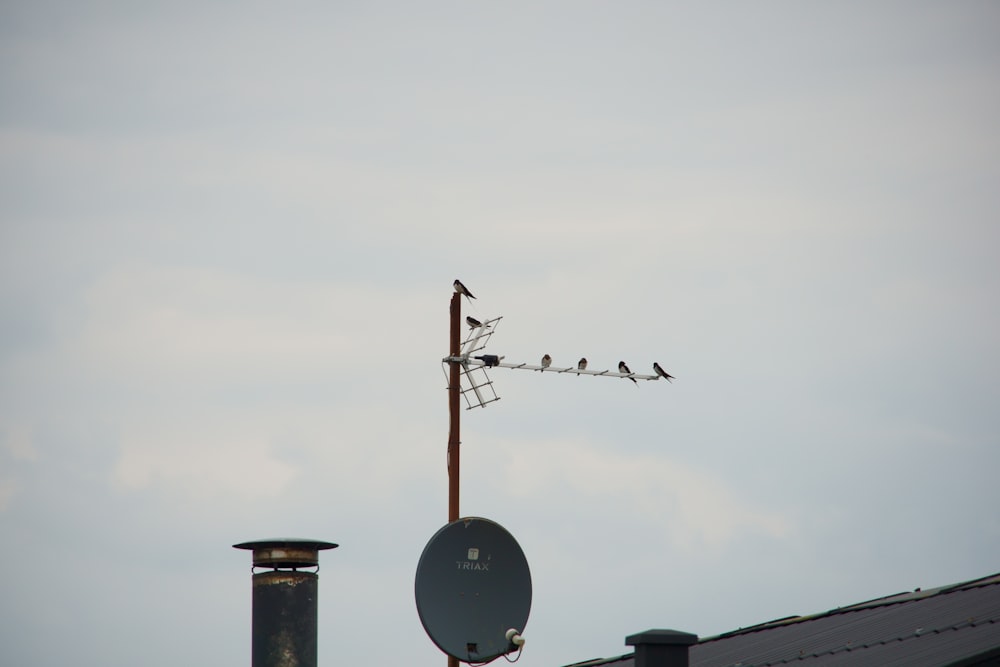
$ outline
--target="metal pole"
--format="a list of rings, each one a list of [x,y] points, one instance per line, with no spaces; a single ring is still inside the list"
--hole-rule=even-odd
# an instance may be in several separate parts
[[[447,461],[449,481],[449,501],[448,522],[459,520],[459,490],[460,440],[460,396],[461,368],[459,362],[451,361],[450,365],[449,388],[449,412],[450,422]],[[461,293],[455,292],[452,296],[450,304],[450,341],[449,356],[456,357],[460,354],[461,338]],[[459,662],[457,658],[449,656],[447,660],[448,667],[458,667]]]
[[[450,364],[449,391],[449,409],[450,423],[448,447],[449,506],[448,521],[456,521],[459,517],[460,441],[460,385],[461,365],[453,360]],[[461,329],[460,325],[461,311],[461,294],[455,292],[452,297],[450,307],[450,356],[457,357],[460,353]]]

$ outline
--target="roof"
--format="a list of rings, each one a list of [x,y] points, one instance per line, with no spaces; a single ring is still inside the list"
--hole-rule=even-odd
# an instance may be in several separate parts
[[[791,664],[804,667],[834,667],[839,665],[885,667],[896,665],[910,667],[964,667],[1000,665],[1000,577],[1000,573],[983,578],[934,589],[896,594],[809,616],[785,618],[703,639],[690,647],[690,667],[762,667]],[[633,653],[616,657],[577,663],[570,667],[633,667]]]

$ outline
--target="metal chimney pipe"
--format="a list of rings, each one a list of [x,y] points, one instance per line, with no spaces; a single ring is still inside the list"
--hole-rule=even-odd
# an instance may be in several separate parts
[[[690,646],[698,641],[698,637],[693,634],[673,630],[661,629],[653,629],[629,636],[625,640],[626,645],[635,646],[635,651],[633,663],[635,667],[689,667],[689,659],[688,650]]]
[[[266,571],[252,573],[252,667],[317,667],[317,625],[318,551],[336,548],[337,544],[306,539],[282,538],[248,542],[232,545],[238,549],[253,550],[253,570],[257,568],[270,568]],[[317,568],[312,571],[300,571],[300,568]]]

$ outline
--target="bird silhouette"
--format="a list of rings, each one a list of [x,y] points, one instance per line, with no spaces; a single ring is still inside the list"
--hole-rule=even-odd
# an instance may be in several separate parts
[[[587,367],[588,363],[586,358],[585,357],[580,359],[577,366],[578,370],[585,370]]]
[[[470,328],[477,328],[482,326],[482,323],[476,319],[470,316],[466,316],[466,322]]]
[[[632,372],[628,367],[624,361],[619,361],[618,367],[619,373],[627,374],[631,374]],[[637,385],[635,378],[629,377],[630,380]]]
[[[669,375],[666,371],[663,370],[657,362],[653,362],[653,368],[657,375],[661,376],[669,382],[672,382],[672,379],[675,379],[674,376]]]
[[[541,364],[542,368],[547,368],[551,366],[552,360],[551,356],[549,354],[545,354],[541,360]]]
[[[464,286],[460,280],[456,279],[453,284],[455,291],[465,296],[470,300],[475,298],[468,289]]]

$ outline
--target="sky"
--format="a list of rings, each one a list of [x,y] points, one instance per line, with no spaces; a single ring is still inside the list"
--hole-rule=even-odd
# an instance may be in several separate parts
[[[615,368],[620,359],[642,374],[656,361],[677,378],[673,384],[495,369],[490,376],[500,401],[462,413],[461,515],[493,519],[515,535],[531,567],[533,596],[521,665],[550,667],[628,652],[625,636],[656,627],[708,636],[793,614],[809,614],[893,593],[973,579],[1000,571],[1000,297],[1000,6],[990,2],[765,3],[571,2],[62,2],[0,3],[0,622],[0,662],[7,665],[248,665],[250,658],[250,558],[234,543],[277,536],[332,541],[341,547],[320,554],[319,664],[443,665],[445,658],[422,630],[412,593],[417,562],[428,540],[447,522],[447,396],[444,372],[452,281],[459,277],[476,296],[462,311],[480,319],[503,316],[486,351],[535,365],[546,352],[562,367],[586,355],[592,369]]]

